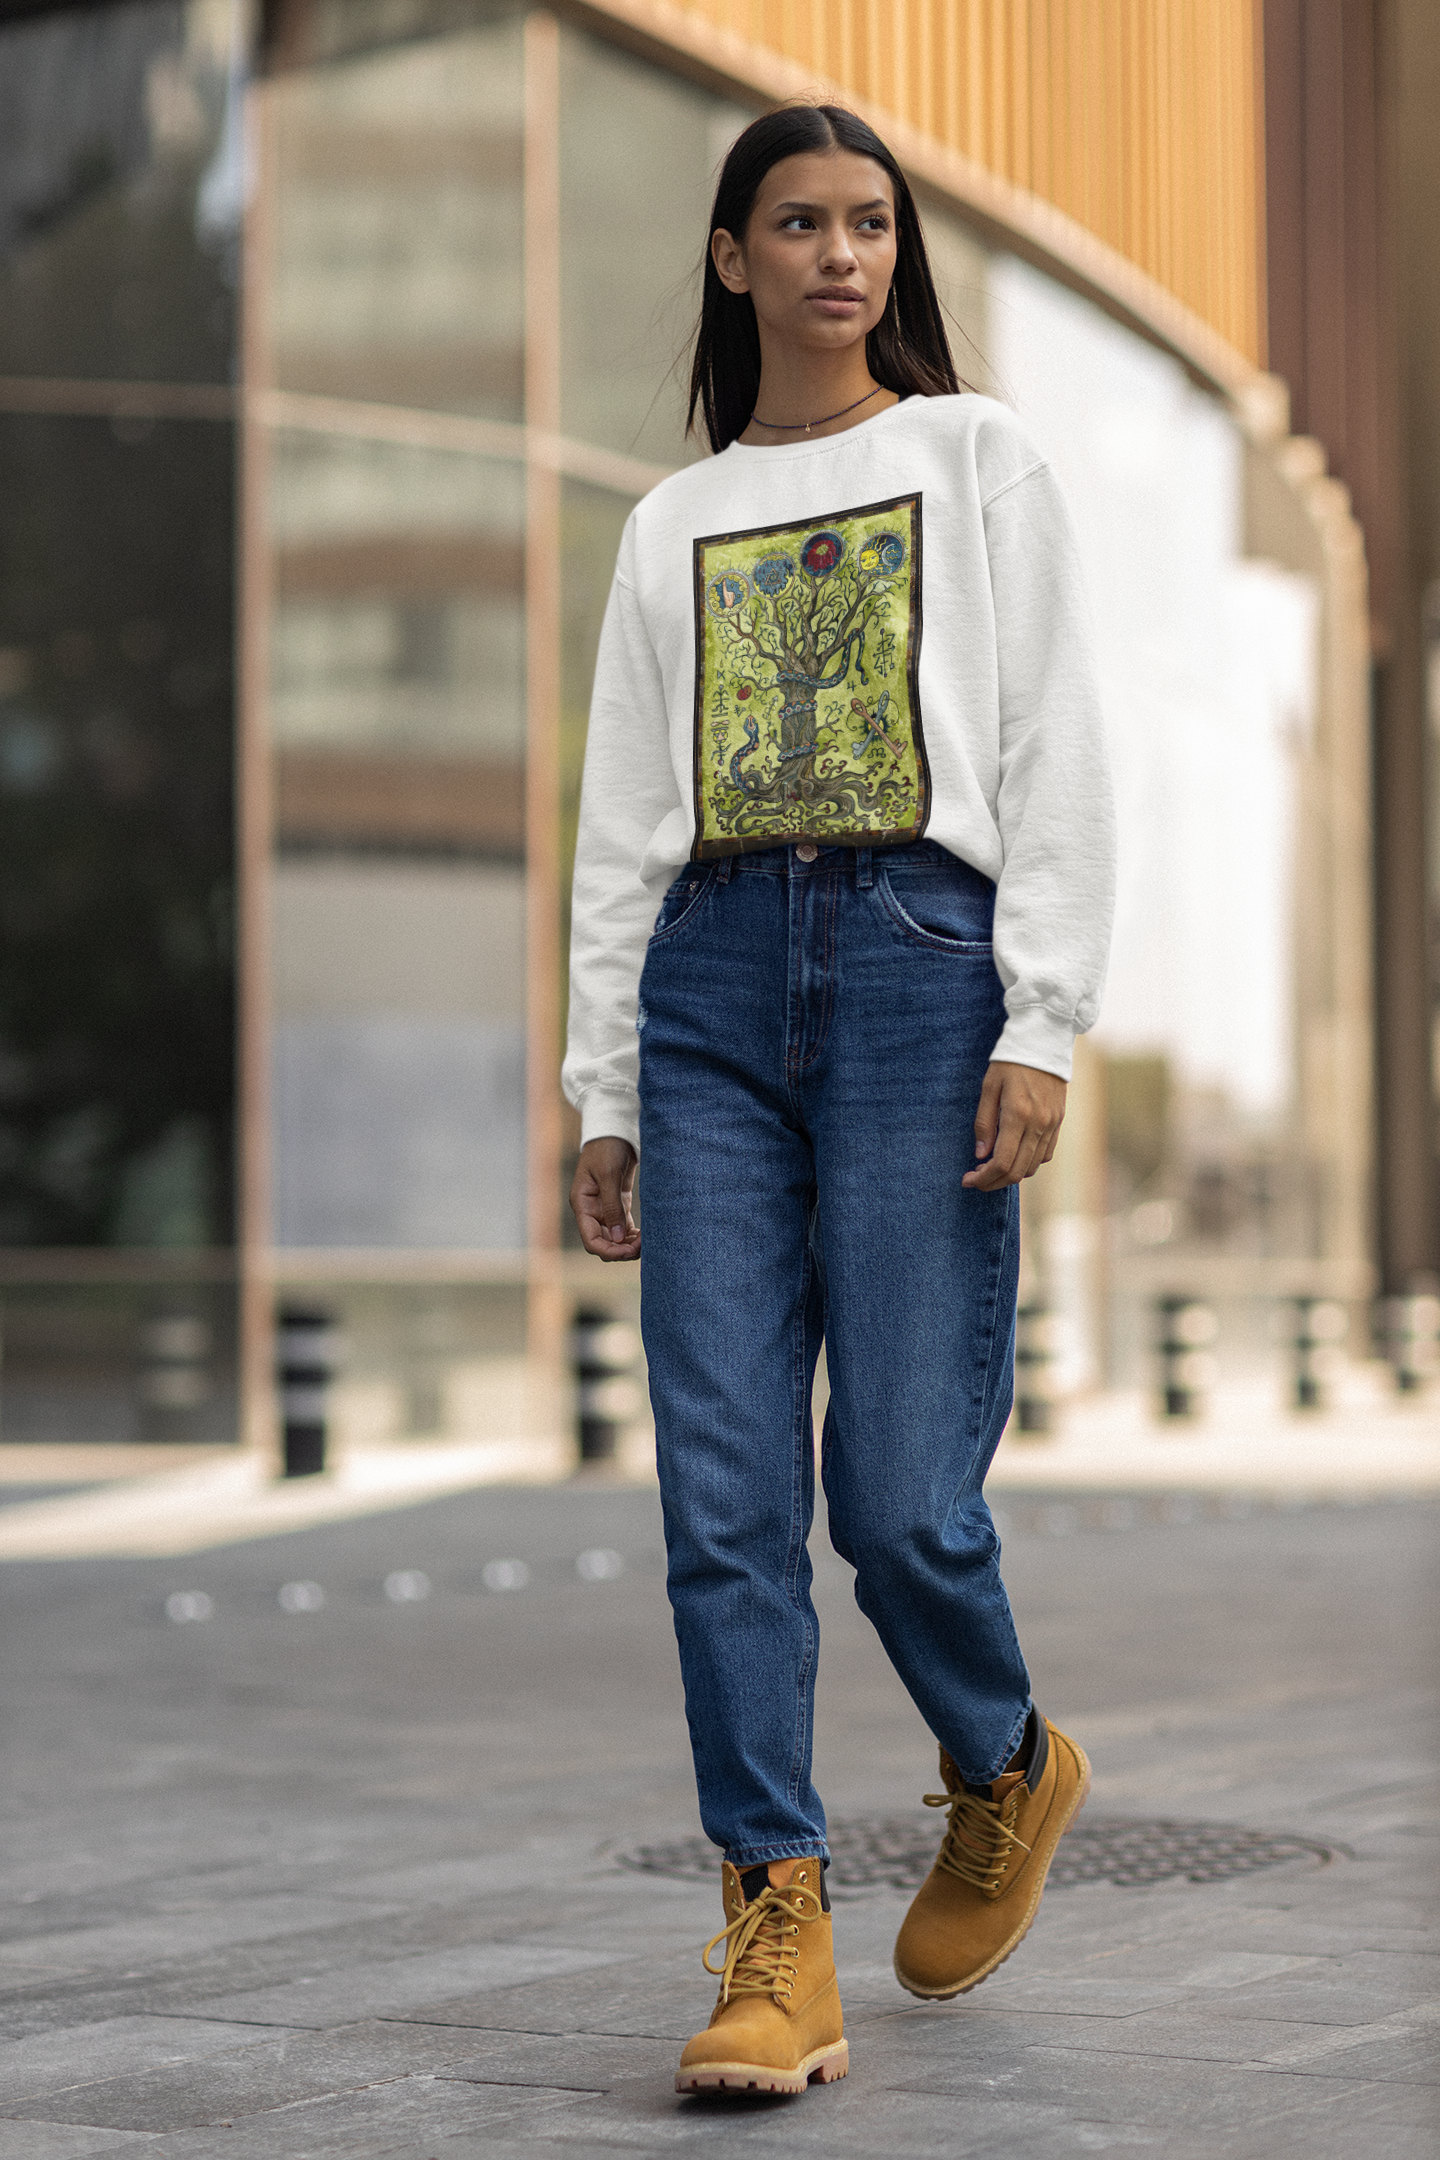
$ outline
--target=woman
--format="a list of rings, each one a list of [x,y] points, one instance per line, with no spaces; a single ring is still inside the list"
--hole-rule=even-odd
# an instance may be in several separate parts
[[[812,1378],[823,1339],[831,1388],[821,1453],[832,1541],[856,1571],[856,1595],[938,1743],[948,1827],[896,1943],[896,1976],[915,1995],[942,2000],[979,1983],[1027,1932],[1057,1840],[1089,1788],[1084,1753],[1033,1709],[981,1484],[1012,1403],[1019,1183],[1053,1154],[1075,1035],[1096,1017],[1112,897],[1111,812],[1079,569],[1056,483],[1008,409],[958,387],[910,191],[886,146],[845,110],[789,107],[753,122],[730,150],[715,197],[690,397],[716,454],[665,480],[626,525],[597,662],[576,864],[567,1095],[581,1112],[583,1145],[570,1200],[587,1250],[613,1262],[640,1256],[630,1200],[638,1153],[646,1256],[643,1308],[674,1611],[703,1824],[724,1853],[721,1989],[710,2024],[683,2051],[677,2086],[789,2091],[844,2075],[848,2059],[831,1947],[824,1813],[809,1776],[817,1633],[806,1544],[813,1508]]]

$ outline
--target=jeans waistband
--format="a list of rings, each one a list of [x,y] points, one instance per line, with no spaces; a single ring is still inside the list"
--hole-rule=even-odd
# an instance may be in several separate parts
[[[854,867],[867,883],[867,872],[882,863],[895,867],[947,866],[968,871],[972,867],[937,842],[923,840],[872,849],[851,844],[819,846],[816,858],[808,862],[797,858],[797,843],[719,857],[715,865],[723,880],[742,875],[786,876],[793,874],[812,875],[819,871]]]

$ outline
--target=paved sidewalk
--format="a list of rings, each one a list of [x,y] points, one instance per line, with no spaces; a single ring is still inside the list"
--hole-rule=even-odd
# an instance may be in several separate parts
[[[329,2160],[563,2160],[566,2154],[998,2155],[1024,2160],[1132,2147],[1179,2156],[1431,2159],[1440,2138],[1440,1848],[1435,1811],[1438,1503],[1428,1500],[1335,1507],[1033,1491],[1000,1499],[1008,1573],[1041,1702],[1091,1750],[1097,1785],[1072,1847],[1120,1818],[1229,1826],[1305,1840],[1280,1864],[1229,1877],[1054,1887],[1022,1951],[976,1994],[948,2007],[913,2004],[892,1982],[888,1954],[906,1897],[884,1886],[837,1897],[837,1938],[853,2056],[850,2079],[792,2102],[719,2105],[677,2099],[669,2088],[678,2044],[710,2006],[698,1947],[719,1922],[716,1884],[635,1872],[620,1856],[697,1836],[654,1494],[571,1486],[480,1491],[184,1558],[16,1563],[3,1569],[5,1812],[0,1924],[0,2160]],[[836,1834],[873,1821],[934,1828],[918,1797],[935,1783],[934,1753],[851,1598],[849,1572],[815,1539],[824,1640],[816,1758]]]
[[[1061,1410],[1053,1436],[1022,1436],[1012,1420],[991,1472],[990,1489],[1014,1489],[1232,1492],[1300,1499],[1346,1499],[1440,1492],[1440,1398],[1434,1393],[1400,1395],[1386,1366],[1373,1363],[1348,1366],[1325,1408],[1298,1413],[1285,1407],[1280,1373],[1220,1388],[1194,1419],[1159,1419],[1151,1395],[1138,1390],[1093,1395]]]

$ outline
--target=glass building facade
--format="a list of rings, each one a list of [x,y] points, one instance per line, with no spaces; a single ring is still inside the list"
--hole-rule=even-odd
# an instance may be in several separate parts
[[[0,1142],[5,1359],[0,1429],[9,1437],[122,1437],[140,1430],[217,1437],[232,1430],[235,1026],[234,609],[236,523],[233,390],[238,298],[238,56],[227,11],[145,3],[16,24],[0,35]],[[167,1321],[205,1355],[171,1361],[146,1354]]]
[[[593,656],[622,523],[643,491],[700,450],[683,434],[685,368],[709,198],[720,159],[753,108],[542,9],[476,0],[293,0],[256,19],[239,0],[129,0],[0,26],[0,1280],[5,1348],[0,1437],[266,1439],[271,1317],[287,1291],[324,1299],[351,1339],[339,1423],[357,1439],[553,1431],[568,1308],[599,1271],[566,1240],[575,1123],[559,1096],[569,875]],[[1110,1010],[1116,1106],[1144,1082],[1149,1150],[1111,1151],[1111,1193],[1150,1227],[1201,1221],[1182,1187],[1208,1147],[1231,1244],[1304,1246],[1304,1172],[1282,1160],[1291,1070],[1292,798],[1311,720],[1306,590],[1245,571],[1242,440],[1224,406],[1117,322],[989,245],[931,188],[925,223],[963,374],[1018,401],[1078,506],[1133,831]],[[1228,763],[1262,743],[1268,796],[1241,836],[1227,825]],[[1227,1067],[1223,1023],[1247,982],[1270,1030],[1263,1073],[1249,1028]],[[604,1271],[617,1311],[635,1294]]]
[[[289,1284],[324,1295],[351,1335],[348,1412],[371,1435],[444,1429],[537,1416],[533,1371],[557,1366],[567,1298],[562,1205],[574,1137],[558,1093],[566,898],[593,652],[619,531],[637,495],[686,456],[680,357],[694,302],[694,256],[717,160],[748,112],[519,5],[298,6],[262,26],[232,0],[134,0],[0,29],[0,1256],[7,1358],[0,1422],[5,1438],[226,1438],[237,1431],[237,1365],[262,1392],[269,1310]],[[623,203],[645,203],[646,246],[625,239]],[[186,1371],[152,1346],[185,1338]]]

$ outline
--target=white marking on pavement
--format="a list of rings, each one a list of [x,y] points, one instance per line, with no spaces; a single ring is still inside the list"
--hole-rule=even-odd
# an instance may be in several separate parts
[[[291,1614],[311,1613],[321,1610],[326,1602],[324,1589],[316,1582],[304,1580],[285,1583],[278,1593],[278,1602],[283,1610]]]
[[[482,1579],[487,1589],[498,1592],[516,1590],[524,1587],[530,1582],[530,1569],[521,1559],[503,1559],[488,1563],[482,1571]]]
[[[384,1594],[391,1603],[400,1604],[422,1601],[430,1597],[432,1585],[429,1578],[421,1570],[407,1569],[394,1571],[387,1575],[384,1582]]]
[[[212,1599],[205,1592],[190,1591],[170,1593],[165,1602],[165,1614],[172,1622],[181,1623],[207,1620],[213,1616],[214,1608]]]

